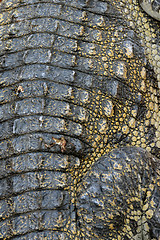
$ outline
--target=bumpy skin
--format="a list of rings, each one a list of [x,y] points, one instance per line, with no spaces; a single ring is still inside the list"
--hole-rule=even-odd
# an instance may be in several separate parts
[[[159,174],[160,143],[159,108],[160,67],[159,44],[159,23],[148,16],[140,7],[138,1],[132,0],[115,1],[83,0],[3,0],[0,4],[0,34],[1,38],[0,45],[1,56],[0,61],[0,118],[1,122],[0,141],[0,239],[29,240],[50,239],[82,239],[86,240],[103,239],[113,240],[144,239],[154,240],[159,238],[160,233],[159,210]]]

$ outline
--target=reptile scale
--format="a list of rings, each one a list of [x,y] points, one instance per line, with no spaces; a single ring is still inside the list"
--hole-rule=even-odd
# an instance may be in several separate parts
[[[159,91],[160,85],[160,38],[159,34],[160,26],[160,0],[154,0],[15,0],[1,0],[0,5],[0,239],[9,240],[158,240],[160,236],[160,215],[159,204],[160,194],[159,190],[160,131]]]

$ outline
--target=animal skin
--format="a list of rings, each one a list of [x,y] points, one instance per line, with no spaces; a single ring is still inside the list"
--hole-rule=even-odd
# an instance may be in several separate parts
[[[159,91],[160,85],[160,56],[159,29],[160,23],[155,19],[159,19],[158,0],[146,1],[151,7],[146,9],[145,1],[130,0],[2,0],[0,4],[0,239],[11,240],[158,240],[160,236],[159,186],[160,133]]]

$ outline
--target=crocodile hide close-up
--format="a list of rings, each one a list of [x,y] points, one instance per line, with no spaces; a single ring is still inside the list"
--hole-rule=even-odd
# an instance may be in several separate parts
[[[0,0],[0,7],[0,239],[7,240],[160,240],[160,105],[160,0]]]

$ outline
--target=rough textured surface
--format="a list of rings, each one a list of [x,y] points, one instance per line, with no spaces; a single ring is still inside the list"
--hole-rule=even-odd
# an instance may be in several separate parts
[[[125,147],[126,148],[116,149],[109,154],[102,157],[97,161],[78,187],[78,196],[77,207],[78,221],[81,231],[80,235],[85,239],[154,239],[158,239],[159,233],[159,202],[160,195],[156,181],[155,170],[157,166],[156,160],[149,154],[145,151],[141,149]]]
[[[118,239],[153,240],[158,239],[160,234],[159,197],[160,120],[159,101],[160,75],[160,64],[159,23],[147,15],[141,8],[136,0],[109,1],[88,0],[4,0],[0,4],[0,138],[0,239],[28,240],[51,239],[82,239],[86,240],[103,239]]]

